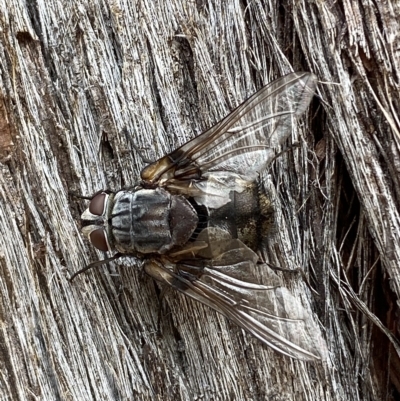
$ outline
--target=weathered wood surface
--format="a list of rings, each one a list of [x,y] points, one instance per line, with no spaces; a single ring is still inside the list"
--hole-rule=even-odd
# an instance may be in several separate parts
[[[396,337],[399,327],[400,199],[399,70],[399,2],[254,1],[250,2],[156,1],[73,1],[31,2],[1,0],[0,5],[0,316],[0,399],[5,400],[321,400],[399,400],[399,353],[360,310],[372,311]],[[307,308],[317,311],[330,354],[325,367],[282,358],[213,312],[175,293],[167,293],[162,323],[163,335],[157,337],[158,287],[130,260],[92,271],[70,283],[67,277],[98,257],[79,232],[79,216],[86,205],[68,194],[70,190],[89,195],[101,188],[117,189],[135,182],[144,164],[121,133],[125,126],[149,159],[155,159],[207,128],[262,85],[293,70],[313,71],[320,78],[319,95],[293,137],[301,146],[278,159],[267,177],[276,193],[275,202],[279,224],[270,239],[267,254],[271,263],[292,269],[301,267],[320,296],[313,295],[300,276],[282,277]]]

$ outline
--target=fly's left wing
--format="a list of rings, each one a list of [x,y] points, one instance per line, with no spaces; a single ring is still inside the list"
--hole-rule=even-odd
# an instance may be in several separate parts
[[[153,260],[146,261],[144,267],[147,274],[191,298],[212,308],[226,317],[276,351],[293,358],[311,361],[326,359],[326,346],[318,328],[300,302],[285,288],[281,286],[275,274],[265,265],[260,265],[265,273],[269,272],[269,286],[258,284],[253,272],[258,258],[256,254],[237,239],[213,240],[212,249],[206,251],[216,254],[212,260],[198,259],[181,261],[175,266]]]
[[[264,87],[248,99],[222,120],[207,131],[185,144],[168,155],[142,169],[141,175],[144,185],[162,185],[173,191],[186,194],[187,189],[195,182],[202,180],[207,180],[210,176],[219,178],[221,174],[229,173],[236,174],[247,180],[254,180],[259,172],[267,166],[274,156],[274,148],[282,143],[290,133],[295,118],[303,113],[308,106],[315,92],[317,80],[316,76],[310,73],[302,72],[295,72],[276,80]]]

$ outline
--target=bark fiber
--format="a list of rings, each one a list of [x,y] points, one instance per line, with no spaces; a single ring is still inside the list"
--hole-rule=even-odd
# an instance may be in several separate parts
[[[9,400],[373,400],[400,400],[399,354],[400,236],[399,31],[400,2],[298,0],[294,1],[96,0],[48,1],[0,0],[0,400]],[[289,269],[302,268],[310,286],[301,275],[282,274],[282,281],[314,315],[325,336],[330,357],[324,366],[291,360],[273,352],[218,314],[175,293],[167,292],[163,306],[162,335],[157,335],[159,287],[146,277],[134,260],[125,259],[82,275],[70,284],[68,276],[100,257],[80,234],[79,216],[87,203],[70,195],[71,190],[88,196],[102,188],[118,189],[136,183],[144,164],[123,133],[125,126],[145,155],[153,161],[209,127],[264,84],[288,72],[311,71],[319,77],[318,95],[291,137],[301,145],[278,158],[265,177],[276,210],[277,226],[270,234],[266,254],[270,263]]]

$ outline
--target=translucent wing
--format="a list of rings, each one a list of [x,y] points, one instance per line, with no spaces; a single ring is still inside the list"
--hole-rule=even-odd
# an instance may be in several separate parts
[[[326,347],[318,328],[301,304],[286,288],[280,286],[276,275],[265,265],[260,266],[263,270],[263,275],[269,274],[270,286],[257,284],[257,280],[253,274],[258,258],[256,254],[239,240],[235,239],[227,239],[218,241],[214,240],[213,245],[207,252],[218,256],[211,260],[194,259],[190,261],[181,261],[175,267],[153,260],[145,262],[145,271],[155,279],[210,307],[224,315],[245,330],[275,350],[285,355],[302,360],[311,360],[326,359]]]
[[[252,181],[257,175],[274,157],[274,147],[282,143],[290,133],[294,119],[304,112],[314,94],[317,80],[314,74],[297,71],[274,81],[260,90],[238,107],[226,117],[210,129],[179,148],[143,169],[141,176],[144,183],[150,185],[163,185],[173,190],[188,187],[190,183],[213,176],[218,177],[219,172],[231,172]]]

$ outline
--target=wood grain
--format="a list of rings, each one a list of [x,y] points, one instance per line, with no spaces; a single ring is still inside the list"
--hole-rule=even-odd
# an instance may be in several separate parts
[[[400,395],[398,334],[400,282],[400,238],[399,31],[400,5],[385,2],[263,1],[242,2],[119,0],[29,2],[0,0],[0,350],[0,400],[396,400]],[[264,84],[293,70],[313,71],[320,79],[317,97],[291,137],[301,145],[278,158],[264,179],[276,209],[277,225],[271,233],[265,253],[270,263],[289,269],[301,268],[318,295],[313,293],[302,276],[282,273],[282,280],[313,314],[327,341],[329,359],[325,365],[309,364],[281,357],[215,313],[173,292],[168,293],[163,305],[162,336],[156,335],[159,288],[141,272],[139,264],[129,259],[89,272],[70,284],[68,276],[100,257],[80,235],[79,217],[86,203],[70,195],[69,190],[89,195],[102,188],[118,189],[136,183],[144,164],[122,133],[125,126],[146,156],[154,160],[206,129]]]

